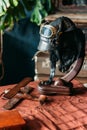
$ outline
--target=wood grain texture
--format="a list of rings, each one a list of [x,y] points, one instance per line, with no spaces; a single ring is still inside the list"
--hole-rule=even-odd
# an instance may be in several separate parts
[[[25,119],[27,128],[29,130],[87,130],[87,87],[86,89],[83,85],[83,83],[87,83],[87,77],[85,80],[84,78],[79,80],[77,79],[76,81],[75,79],[72,81],[74,86],[74,92],[75,92],[73,96],[57,95],[52,96],[48,96],[48,101],[42,105],[39,102],[30,100],[23,100],[20,104],[15,107],[15,109],[19,111],[22,117]],[[35,82],[28,83],[30,84],[28,85],[35,88],[32,94],[35,95],[39,96],[40,95],[37,88],[38,84],[39,81],[35,81]],[[3,105],[8,101],[6,100],[2,100],[4,99],[0,98],[0,112],[4,111],[6,110],[2,109]],[[0,93],[4,91],[3,90],[13,86],[7,85],[9,86],[1,86],[0,89]],[[13,87],[15,86],[14,84]]]
[[[4,130],[2,129],[9,130],[16,130],[14,129],[18,130],[22,130],[22,126],[24,126],[26,124],[24,120],[21,116],[17,110],[14,110],[10,111],[0,112],[0,130]]]

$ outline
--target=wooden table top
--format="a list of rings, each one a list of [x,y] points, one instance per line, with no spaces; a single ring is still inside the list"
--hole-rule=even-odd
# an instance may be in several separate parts
[[[87,87],[86,89],[83,85],[83,83],[87,83],[87,79],[79,79],[79,81],[77,80],[73,80],[72,82],[74,86],[75,91],[76,91],[75,95],[71,96],[60,95],[50,96],[48,98],[49,100],[50,101],[42,105],[37,101],[27,100],[26,99],[19,103],[13,110],[17,110],[25,120],[27,124],[28,129],[31,130],[73,130],[71,129],[78,130],[87,130]],[[37,88],[38,84],[38,81],[33,81],[35,82],[30,82],[28,85],[32,87],[34,87],[34,92],[33,90],[32,94],[38,96],[40,95]],[[6,111],[8,111],[3,108],[3,105],[9,100],[2,99],[2,95],[0,98],[0,110],[1,112]],[[15,86],[16,85],[8,85],[1,87],[0,88],[0,93],[1,93],[8,88],[11,88]]]

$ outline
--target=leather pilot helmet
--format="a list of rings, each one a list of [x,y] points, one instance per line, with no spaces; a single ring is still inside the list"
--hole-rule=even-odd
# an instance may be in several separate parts
[[[55,27],[49,24],[43,24],[40,28],[40,40],[38,48],[38,50],[43,51],[48,51],[50,49],[50,45],[52,44],[50,44],[53,38],[56,36],[57,30]]]

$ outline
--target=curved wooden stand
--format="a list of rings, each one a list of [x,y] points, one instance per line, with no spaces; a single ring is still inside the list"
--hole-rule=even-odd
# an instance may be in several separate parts
[[[85,57],[80,57],[82,58],[77,59],[74,64],[72,68],[66,75],[61,78],[62,79],[68,82],[69,82],[76,77],[79,72],[80,71],[83,64],[84,58]]]
[[[66,74],[64,76],[57,80],[52,82],[53,83],[49,85],[45,85],[44,82],[46,81],[41,81],[38,86],[38,89],[41,94],[45,95],[60,94],[66,94],[64,95],[68,94],[69,95],[73,93],[73,86],[71,82],[71,80],[75,78],[79,72],[83,64],[84,58],[85,57],[80,57],[82,58],[77,59],[73,65],[72,66],[71,70]]]

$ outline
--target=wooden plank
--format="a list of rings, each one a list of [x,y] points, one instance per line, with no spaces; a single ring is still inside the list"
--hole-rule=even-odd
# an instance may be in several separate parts
[[[71,19],[72,19],[73,22],[81,24],[87,24],[87,13],[75,13],[65,12],[61,12],[60,10],[60,12],[50,15],[49,14],[46,18],[45,16],[45,20],[52,21],[59,17],[63,16],[68,17]]]
[[[32,78],[31,77],[27,77],[25,78],[21,81],[9,91],[7,91],[9,92],[5,94],[4,97],[5,98],[11,99],[13,97],[17,94],[20,89],[20,88],[25,87],[28,83],[32,81]]]
[[[10,110],[12,111],[8,111],[0,112],[0,130],[16,130],[14,129],[19,130],[18,128],[23,128],[22,127],[23,125],[24,127],[26,123],[17,110]],[[19,129],[21,130],[23,129]]]

